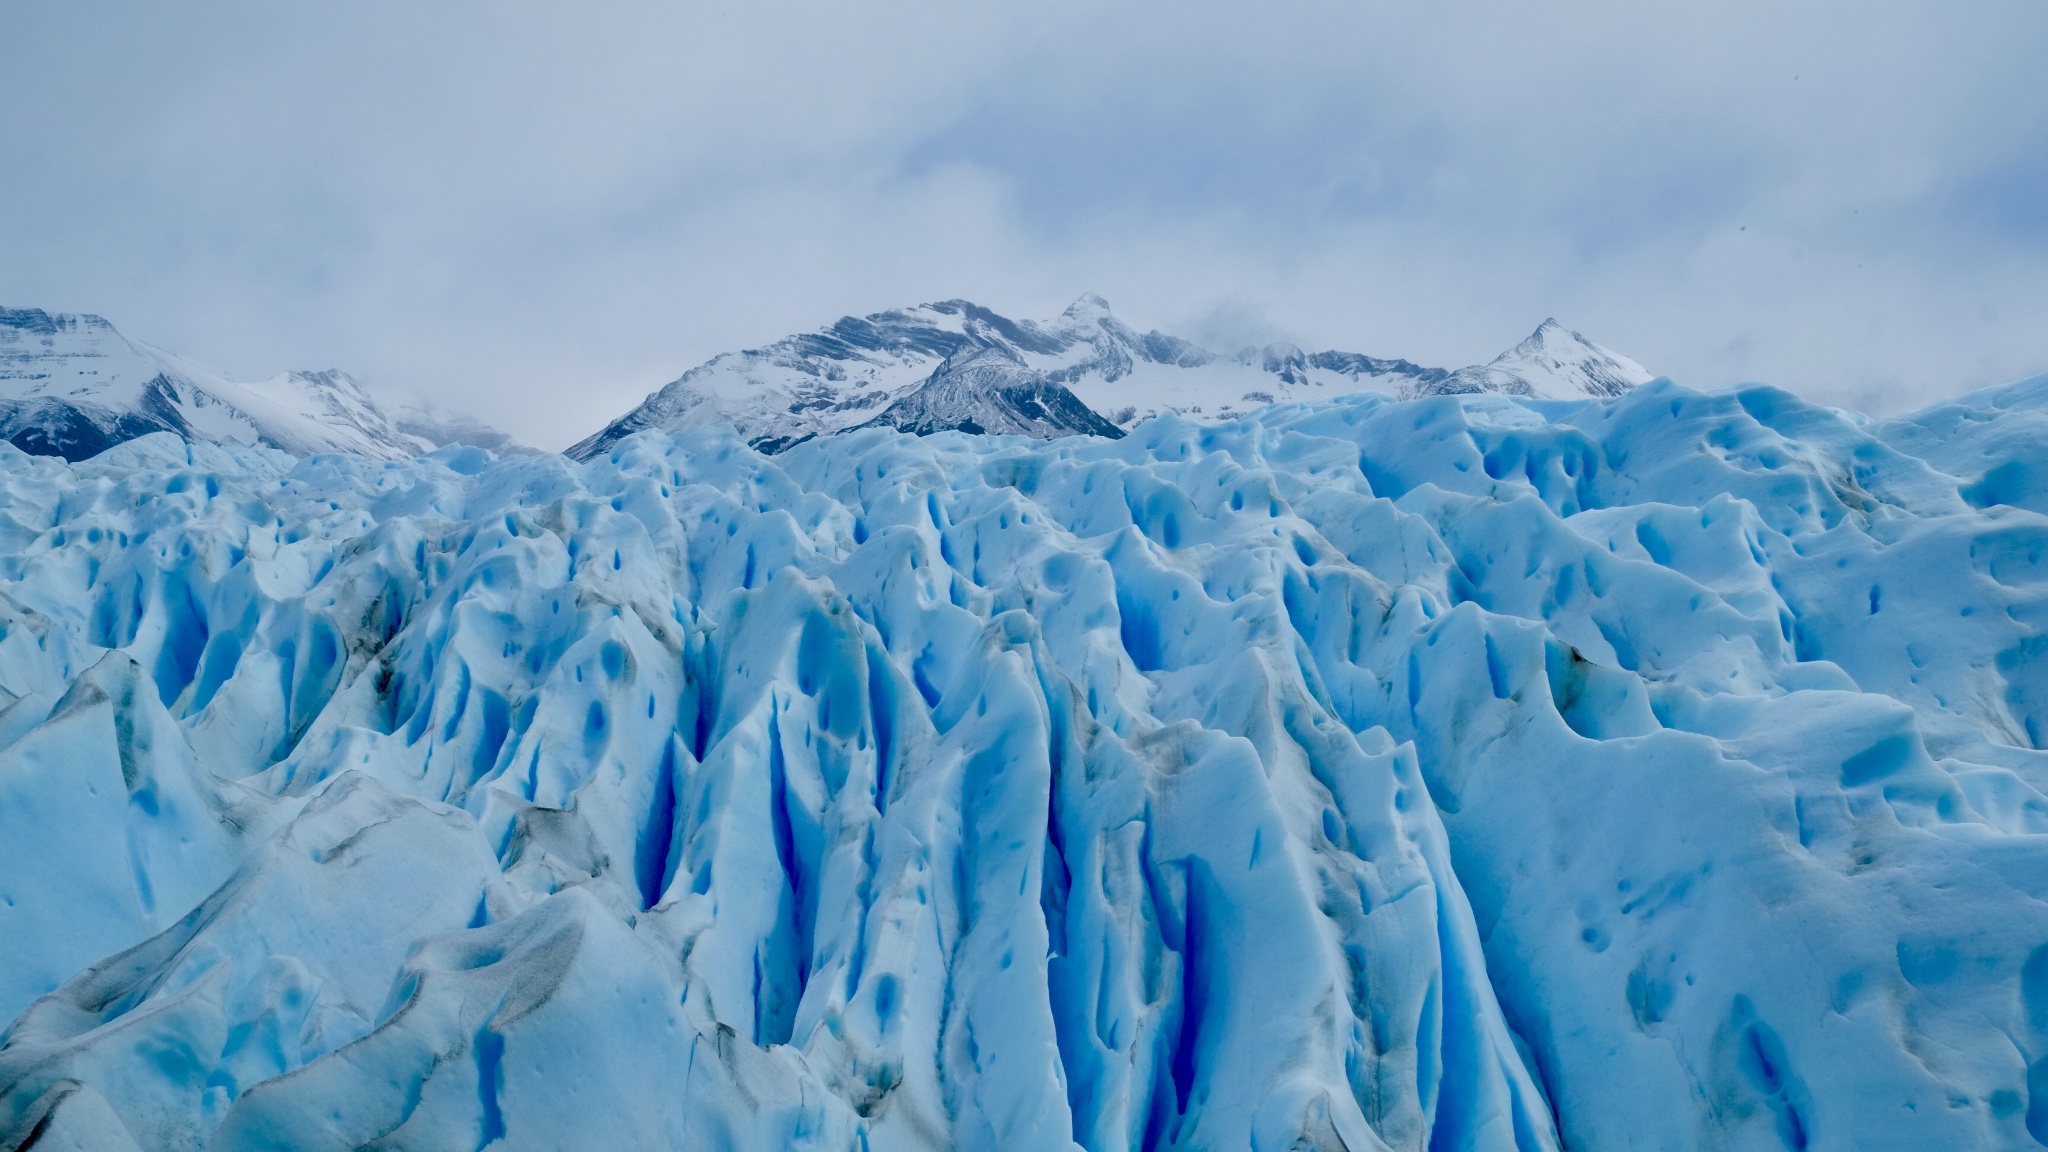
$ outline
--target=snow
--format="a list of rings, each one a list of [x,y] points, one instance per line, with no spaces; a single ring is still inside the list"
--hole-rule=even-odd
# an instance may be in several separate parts
[[[0,1012],[0,1147],[113,1148],[1545,1149],[2016,1148],[2048,1142],[2048,683],[2043,681],[2048,390],[2037,379],[1876,425],[1762,386],[1712,396],[1655,380],[1607,400],[1356,393],[1205,422],[1167,415],[1105,440],[849,431],[762,456],[725,428],[626,435],[585,462],[448,447],[402,461],[142,437],[75,464],[0,447]]]

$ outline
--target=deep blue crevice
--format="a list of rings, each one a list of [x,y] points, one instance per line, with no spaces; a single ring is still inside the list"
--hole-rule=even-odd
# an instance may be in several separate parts
[[[636,870],[643,910],[652,908],[659,901],[670,870],[676,807],[675,779],[677,768],[675,740],[664,742],[664,753],[656,773],[655,791],[648,821],[641,835]]]
[[[1181,1018],[1171,1057],[1170,1068],[1178,1112],[1186,1116],[1201,1062],[1201,1034],[1210,1003],[1209,973],[1210,959],[1207,954],[1205,895],[1202,891],[1204,866],[1197,860],[1180,862],[1186,888],[1181,951]]]
[[[928,709],[937,707],[942,694],[928,675],[927,668],[934,663],[932,647],[928,645],[912,663],[912,676],[914,684]]]
[[[1507,700],[1512,693],[1510,673],[1492,634],[1488,633],[1484,638],[1484,653],[1492,694],[1497,699]]]
[[[1117,602],[1120,620],[1120,637],[1122,645],[1137,669],[1142,672],[1158,671],[1163,667],[1159,625],[1150,604],[1140,596],[1133,595],[1120,585],[1118,589]]]
[[[479,1151],[505,1136],[506,1130],[500,1104],[500,1095],[503,1085],[504,1038],[485,1025],[476,1034],[474,1046],[478,1077],[478,1090],[481,1109],[481,1131],[478,1146]]]
[[[875,792],[874,801],[878,814],[887,812],[893,780],[893,756],[895,745],[894,714],[895,701],[889,666],[884,655],[870,645],[867,650],[868,664],[867,684],[869,696],[869,711],[875,737]]]
[[[790,803],[785,756],[780,729],[780,703],[771,696],[769,721],[769,801],[771,829],[777,860],[784,874],[789,894],[789,915],[794,945],[795,985],[791,1002],[800,1000],[809,975],[810,933],[806,915],[805,880],[788,809]],[[764,1043],[783,1043],[789,1040],[786,1030],[791,1022],[778,1017]]]
[[[480,690],[482,727],[472,758],[468,783],[473,785],[495,767],[511,729],[511,708],[505,697],[492,689]]]
[[[189,585],[182,577],[173,573],[166,575],[163,591],[163,606],[167,617],[163,645],[158,653],[153,672],[161,701],[168,707],[194,678],[209,637],[206,613],[198,603]]]

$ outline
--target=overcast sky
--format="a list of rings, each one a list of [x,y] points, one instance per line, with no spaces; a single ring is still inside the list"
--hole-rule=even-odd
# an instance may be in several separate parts
[[[2040,0],[1720,0],[1707,4],[1469,0],[1404,3],[684,3],[337,0],[157,3],[0,0],[0,305],[101,313],[126,332],[243,379],[330,365],[479,414],[547,447],[566,445],[709,355],[887,307],[964,295],[1012,316],[1050,317],[1084,291],[1106,295],[1122,318],[1228,347],[1275,338],[1453,367],[1490,358],[1550,316],[1685,383],[1710,388],[1761,378],[1835,404],[1880,411],[2048,369],[2048,6]]]

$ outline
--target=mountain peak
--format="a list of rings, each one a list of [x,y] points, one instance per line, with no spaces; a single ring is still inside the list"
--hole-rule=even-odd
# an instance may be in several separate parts
[[[1063,312],[1063,317],[1074,318],[1088,318],[1107,317],[1112,315],[1111,305],[1101,296],[1093,293],[1084,293]]]
[[[1531,384],[1535,395],[1557,398],[1615,397],[1654,377],[1639,364],[1592,341],[1552,319],[1546,319],[1529,337],[1486,366],[1511,374]]]
[[[1600,348],[1580,334],[1565,327],[1554,318],[1547,318],[1522,341],[1495,359],[1494,364],[1516,357],[1540,351],[1564,355],[1582,355],[1585,350]]]
[[[1593,342],[1552,318],[1547,318],[1524,340],[1485,364],[1462,368],[1427,386],[1427,391],[1442,394],[1494,393],[1540,399],[1573,400],[1615,398],[1654,377],[1638,363]]]

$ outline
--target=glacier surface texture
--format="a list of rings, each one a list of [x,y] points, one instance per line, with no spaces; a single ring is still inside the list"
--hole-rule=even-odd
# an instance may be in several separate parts
[[[586,462],[449,448],[407,460],[191,443],[156,432],[74,464],[0,447],[0,1048],[0,1149],[595,1149],[1975,1149],[2048,1145],[2048,377],[1875,424],[1764,387],[1708,396],[1658,380],[1609,401],[1358,394],[1205,426],[1168,415],[1106,440],[846,432],[764,457],[727,431],[639,432]]]

